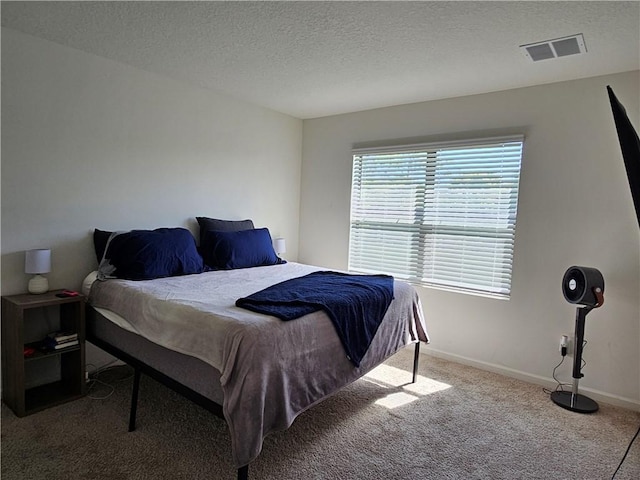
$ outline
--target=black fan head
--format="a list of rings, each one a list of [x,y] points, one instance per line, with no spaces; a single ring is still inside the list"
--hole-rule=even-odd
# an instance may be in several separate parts
[[[601,273],[597,269],[588,267],[573,266],[566,271],[563,278],[562,287],[563,293],[566,300],[571,303],[594,307],[598,305],[598,300],[594,291],[597,289],[602,293],[604,292],[604,280]]]

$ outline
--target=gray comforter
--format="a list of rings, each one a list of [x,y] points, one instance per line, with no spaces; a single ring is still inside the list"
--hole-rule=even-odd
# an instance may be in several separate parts
[[[403,347],[418,340],[428,341],[421,305],[416,291],[406,283],[394,281],[394,299],[358,369],[349,361],[333,326],[326,314],[318,312],[287,322],[236,307],[235,301],[276,283],[323,269],[294,263],[282,265],[216,272],[146,281],[109,280],[93,282],[89,302],[95,307],[108,310],[126,319],[132,330],[156,344],[202,359],[221,372],[221,386],[224,394],[223,411],[230,430],[234,463],[239,467],[246,465],[259,455],[264,437],[271,432],[288,428],[299,414],[363,375]]]

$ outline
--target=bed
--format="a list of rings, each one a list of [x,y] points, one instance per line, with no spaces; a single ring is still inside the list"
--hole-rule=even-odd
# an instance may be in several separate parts
[[[236,306],[237,301],[271,286],[326,270],[315,266],[280,261],[271,264],[237,268],[213,270],[141,280],[114,278],[95,280],[98,275],[89,276],[84,287],[88,295],[87,338],[90,342],[130,364],[135,370],[129,429],[134,430],[140,373],[148,374],[226,420],[230,431],[233,460],[238,469],[238,479],[248,478],[248,466],[260,453],[263,440],[269,433],[288,428],[298,415],[362,376],[401,349],[412,343],[416,345],[414,361],[414,382],[420,342],[428,342],[420,300],[415,290],[406,283],[393,280],[393,297],[364,355],[357,363],[345,354],[345,348],[330,317],[323,309],[291,321],[285,321]]]

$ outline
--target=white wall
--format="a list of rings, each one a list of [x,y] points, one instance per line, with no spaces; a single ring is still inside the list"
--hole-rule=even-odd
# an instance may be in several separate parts
[[[574,334],[575,308],[564,299],[560,287],[564,271],[573,264],[600,268],[605,278],[605,305],[587,316],[584,378],[579,385],[599,398],[640,408],[640,236],[605,86],[611,85],[637,129],[640,129],[639,71],[609,76],[388,108],[304,121],[300,237],[300,261],[341,269],[347,268],[352,147],[391,143],[405,143],[517,133],[526,134],[522,166],[511,300],[505,301],[418,287],[432,339],[430,351],[545,384],[559,360],[558,345],[561,334]],[[571,381],[570,357],[558,371],[562,380]]]
[[[52,249],[52,272],[48,275],[51,288],[79,289],[85,275],[97,267],[92,241],[93,228],[115,230],[169,226],[187,226],[197,235],[196,215],[233,219],[252,218],[257,226],[269,226],[273,236],[287,237],[287,259],[297,259],[302,124],[300,120],[115,62],[7,29],[2,27],[2,42],[1,287],[3,295],[25,292],[29,276],[24,273],[24,250],[47,247]],[[95,348],[88,348],[87,361],[97,367],[108,362],[110,358]]]
[[[50,287],[78,289],[84,276],[97,266],[91,238],[93,229],[155,228],[165,226],[187,226],[197,234],[196,215],[235,219],[252,218],[257,226],[268,226],[273,235],[287,238],[288,258],[297,258],[302,122],[297,119],[73,49],[3,28],[2,42],[2,294],[25,292],[28,276],[24,274],[24,250],[49,246],[52,250],[52,271],[49,276]]]

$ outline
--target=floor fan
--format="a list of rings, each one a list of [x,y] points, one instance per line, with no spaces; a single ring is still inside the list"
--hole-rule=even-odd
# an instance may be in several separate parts
[[[573,347],[573,385],[571,391],[556,391],[551,394],[552,401],[563,408],[580,413],[592,413],[598,410],[598,404],[590,398],[578,393],[579,380],[584,376],[581,372],[582,366],[582,354],[584,343],[584,331],[586,316],[592,310],[601,306],[604,302],[604,278],[598,269],[587,267],[573,266],[566,271],[562,282],[563,295],[569,303],[583,305],[576,308],[576,314],[575,331]]]

